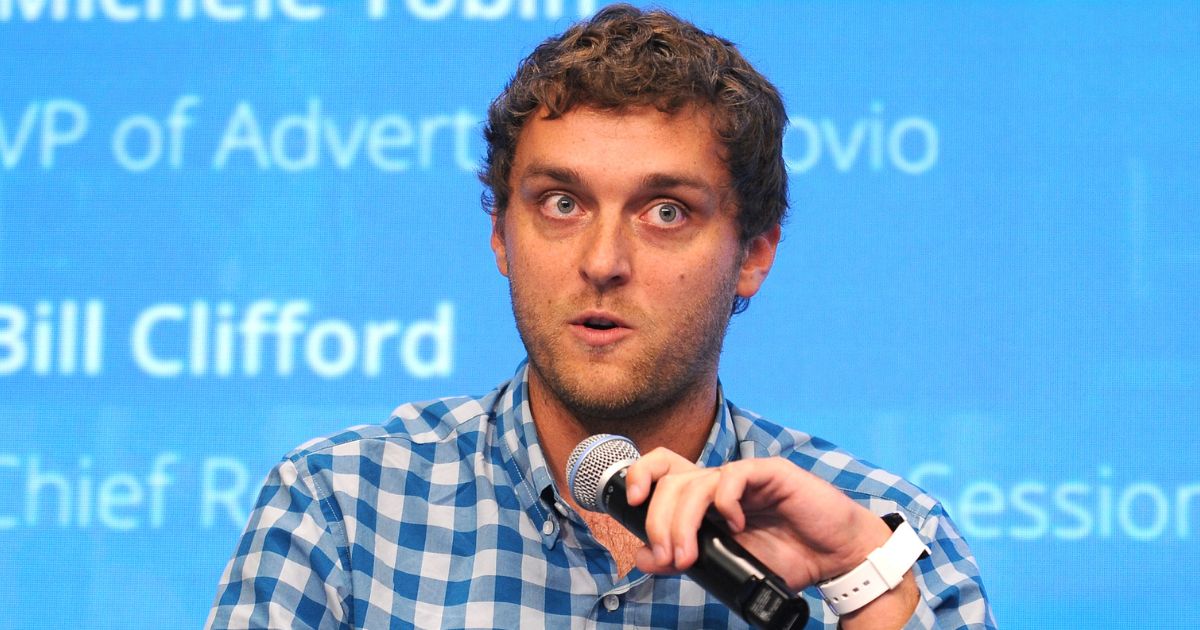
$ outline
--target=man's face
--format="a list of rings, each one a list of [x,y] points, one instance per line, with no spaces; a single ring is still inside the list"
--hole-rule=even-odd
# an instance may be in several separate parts
[[[554,120],[532,115],[520,134],[509,183],[513,189],[508,209],[494,226],[492,244],[500,271],[509,278],[516,324],[531,359],[532,381],[544,386],[576,416],[613,420],[663,408],[688,393],[715,383],[718,356],[735,295],[749,297],[757,291],[771,264],[779,229],[754,239],[745,249],[739,245],[734,194],[707,111],[688,108],[671,116],[647,107],[614,112],[579,107]]]

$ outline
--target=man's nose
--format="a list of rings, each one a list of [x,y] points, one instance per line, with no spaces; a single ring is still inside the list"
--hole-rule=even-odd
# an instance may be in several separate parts
[[[585,233],[580,263],[580,272],[583,278],[599,291],[603,291],[625,284],[630,277],[632,246],[630,228],[618,213],[611,213],[594,222]]]

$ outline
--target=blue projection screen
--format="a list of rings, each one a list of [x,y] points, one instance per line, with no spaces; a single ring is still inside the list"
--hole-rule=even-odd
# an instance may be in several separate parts
[[[0,574],[0,628],[190,628],[202,623],[261,481],[278,457],[307,439],[359,423],[380,422],[402,401],[490,390],[522,359],[503,279],[494,268],[475,170],[482,153],[481,118],[517,64],[538,42],[603,4],[585,0],[0,0]],[[664,5],[734,41],[784,92],[792,121],[785,141],[793,206],[775,269],[748,312],[733,318],[721,375],[729,398],[782,423],[822,436],[914,481],[944,501],[975,550],[999,621],[1005,627],[1191,627],[1200,625],[1193,571],[1200,562],[1200,393],[1200,7],[1193,3],[680,2]],[[245,331],[285,319],[298,323],[291,334],[258,337]]]

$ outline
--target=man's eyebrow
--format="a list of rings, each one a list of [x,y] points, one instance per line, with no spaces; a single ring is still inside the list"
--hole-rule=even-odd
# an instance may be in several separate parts
[[[667,191],[683,188],[714,197],[720,196],[721,191],[710,182],[704,178],[675,173],[650,173],[642,178],[641,183],[642,188],[649,191]],[[550,179],[562,185],[579,186],[584,185],[584,178],[577,169],[535,162],[524,169],[520,177],[520,182],[542,177]]]
[[[563,184],[577,184],[581,183],[583,179],[579,173],[574,169],[543,164],[533,163],[528,166],[520,179],[525,180],[536,177],[546,177]]]
[[[644,187],[656,189],[685,188],[691,188],[703,191],[713,191],[713,186],[708,182],[703,179],[668,173],[654,173],[648,175],[643,178],[642,183]]]

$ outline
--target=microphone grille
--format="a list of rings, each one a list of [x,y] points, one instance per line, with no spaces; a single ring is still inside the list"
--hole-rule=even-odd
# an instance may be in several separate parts
[[[609,434],[597,434],[587,438],[579,443],[570,454],[566,467],[566,474],[572,497],[582,508],[594,511],[604,511],[599,502],[600,488],[602,477],[607,470],[616,463],[638,459],[640,455],[634,443],[626,437]]]

